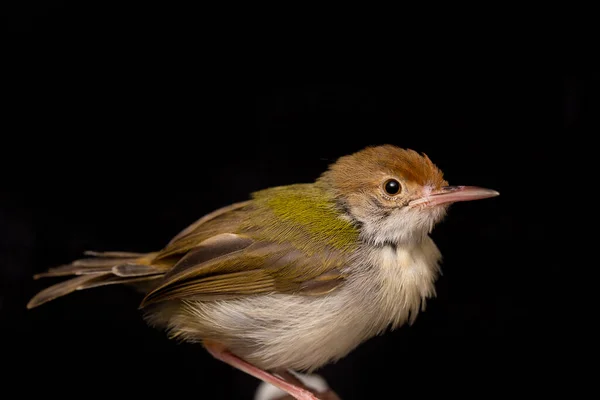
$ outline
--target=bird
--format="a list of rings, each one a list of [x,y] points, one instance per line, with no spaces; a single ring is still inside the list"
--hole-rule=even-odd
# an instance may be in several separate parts
[[[70,277],[40,291],[26,305],[30,309],[75,291],[115,284],[131,285],[143,291],[143,299],[139,307],[148,325],[165,331],[170,338],[202,345],[213,357],[278,388],[299,400],[316,400],[321,394],[303,385],[292,372],[310,373],[347,355],[360,344],[376,335],[413,323],[430,298],[436,297],[435,284],[440,274],[441,254],[431,237],[432,229],[446,217],[449,206],[457,202],[490,198],[500,195],[497,191],[475,186],[450,186],[440,169],[423,153],[389,144],[368,146],[338,158],[311,183],[295,183],[263,189],[250,194],[246,200],[223,207],[203,216],[175,236],[160,250],[148,253],[86,251],[83,258],[38,274],[33,278]]]

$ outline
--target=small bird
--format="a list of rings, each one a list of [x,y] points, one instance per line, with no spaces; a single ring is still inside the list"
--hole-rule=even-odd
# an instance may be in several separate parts
[[[441,254],[429,235],[436,224],[441,221],[452,203],[498,196],[498,191],[470,186],[449,186],[442,173],[425,154],[391,145],[369,147],[338,159],[313,183],[274,187],[253,193],[250,200],[230,205],[204,216],[179,233],[160,251],[149,253],[110,252],[85,252],[87,257],[34,276],[39,277],[76,276],[40,291],[26,306],[32,308],[74,291],[113,284],[129,284],[142,287],[146,294],[140,306],[149,324],[166,330],[171,338],[201,343],[212,356],[272,385],[300,400],[318,399],[320,395],[303,385],[291,371],[311,372],[324,365],[342,358],[364,341],[387,330],[413,323],[429,298],[435,296],[435,283],[440,271]]]

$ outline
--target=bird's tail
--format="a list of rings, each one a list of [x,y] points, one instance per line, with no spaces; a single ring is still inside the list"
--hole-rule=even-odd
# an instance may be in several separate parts
[[[35,275],[34,279],[49,277],[56,277],[71,276],[72,278],[53,285],[37,293],[27,304],[28,310],[42,304],[75,291],[112,284],[139,284],[162,277],[166,271],[161,266],[151,265],[156,253],[103,252],[95,252],[89,251],[84,254],[91,257],[77,260],[69,264],[50,269],[46,272]]]

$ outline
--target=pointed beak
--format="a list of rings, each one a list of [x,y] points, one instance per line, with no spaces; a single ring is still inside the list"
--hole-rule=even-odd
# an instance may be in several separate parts
[[[433,192],[426,196],[414,200],[409,203],[409,206],[415,206],[419,205],[424,206],[435,206],[448,203],[452,203],[462,201],[467,201],[483,199],[498,196],[500,193],[494,190],[471,186],[446,186],[437,191]]]

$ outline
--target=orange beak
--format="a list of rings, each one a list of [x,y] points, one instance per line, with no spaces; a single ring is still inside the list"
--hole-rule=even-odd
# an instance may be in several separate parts
[[[446,186],[435,192],[433,192],[426,196],[413,200],[409,204],[409,206],[422,206],[431,207],[443,204],[465,201],[478,200],[498,196],[500,193],[494,190],[471,186]]]

